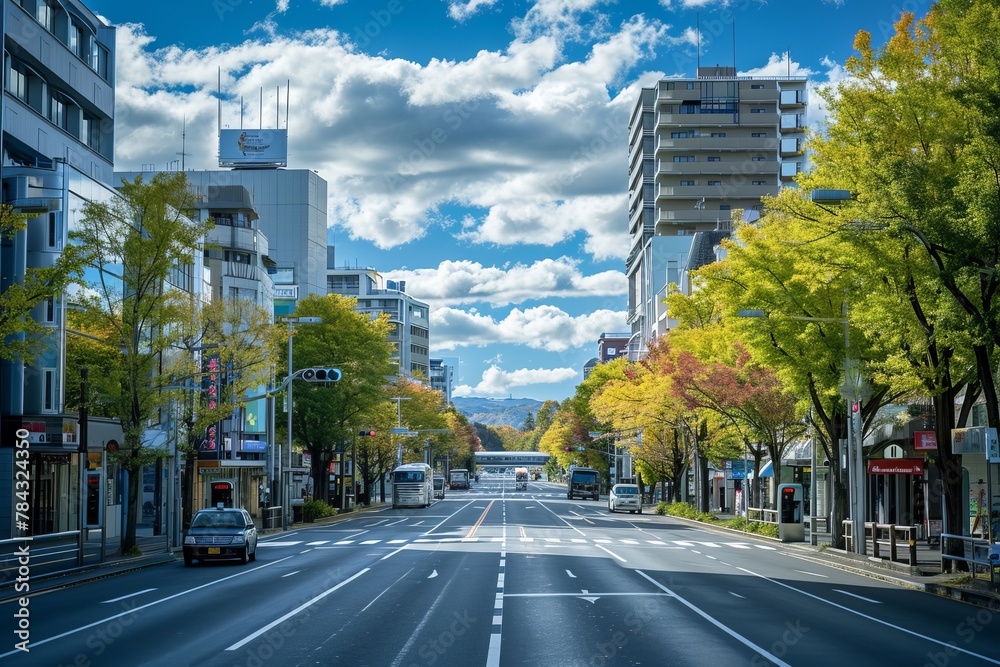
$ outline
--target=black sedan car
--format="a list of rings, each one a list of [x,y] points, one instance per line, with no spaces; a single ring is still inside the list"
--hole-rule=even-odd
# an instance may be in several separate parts
[[[257,530],[252,518],[246,510],[238,508],[224,507],[201,509],[195,515],[185,535],[183,547],[184,564],[190,567],[196,558],[199,562],[210,559],[239,559],[241,563],[256,559]]]

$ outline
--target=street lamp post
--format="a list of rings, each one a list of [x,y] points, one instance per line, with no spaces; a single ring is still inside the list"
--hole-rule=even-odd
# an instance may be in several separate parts
[[[283,530],[287,530],[289,521],[289,514],[291,510],[291,478],[292,456],[292,436],[293,382],[289,382],[287,392],[287,467],[282,473],[282,491],[283,497],[282,526]],[[290,377],[293,372],[293,344],[294,324],[322,324],[322,318],[316,317],[281,317],[280,322],[288,324],[287,370]]]
[[[411,397],[393,397],[389,399],[397,402],[397,428],[402,429],[401,416],[401,402],[405,400],[411,400]],[[396,465],[398,466],[402,464],[402,440],[397,445],[397,456]]]
[[[851,357],[848,306],[846,298],[843,303],[843,318],[836,318],[784,315],[787,319],[805,321],[839,323],[844,325],[845,340],[844,347],[845,357],[844,384],[840,391],[847,404],[846,424],[847,428],[847,468],[849,476],[849,512],[852,530],[852,552],[863,555],[865,548],[865,540],[863,530],[862,510],[864,503],[863,444],[863,431],[860,421],[860,404],[862,384],[859,370]],[[737,314],[741,317],[766,317],[764,310],[742,310]]]

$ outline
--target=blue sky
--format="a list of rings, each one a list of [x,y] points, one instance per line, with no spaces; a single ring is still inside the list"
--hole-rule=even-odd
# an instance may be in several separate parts
[[[664,77],[693,76],[700,55],[701,64],[735,65],[742,74],[808,75],[812,89],[840,80],[856,31],[868,29],[877,45],[884,42],[901,10],[927,13],[927,0],[371,0],[177,0],[168,3],[89,0],[88,7],[118,27],[116,169],[176,168],[186,118],[186,167],[197,169],[217,167],[217,80],[222,70],[224,127],[239,127],[242,96],[244,127],[284,127],[284,90],[290,81],[289,167],[315,169],[329,183],[329,234],[339,265],[371,266],[389,278],[406,279],[408,293],[431,304],[431,354],[457,363],[456,395],[562,399],[572,394],[602,332],[625,332],[627,229],[627,118],[640,89]],[[810,108],[810,120],[821,121],[822,108]]]

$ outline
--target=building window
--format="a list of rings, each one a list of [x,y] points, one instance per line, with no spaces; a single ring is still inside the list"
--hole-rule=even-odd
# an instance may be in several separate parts
[[[752,185],[759,186],[766,186],[767,182],[763,180],[754,180],[753,182],[752,180]]]
[[[28,80],[27,73],[22,64],[12,62],[9,69],[8,84],[8,89],[12,94],[23,102],[27,102],[28,98]]]
[[[68,41],[67,45],[70,51],[75,55],[79,57],[81,54],[81,46],[83,43],[83,33],[81,28],[74,23],[71,23],[68,33]]]
[[[42,303],[42,315],[41,322],[45,324],[56,324],[55,297],[46,299]]]
[[[679,186],[692,186],[696,185],[696,181],[692,180],[681,180],[679,184],[681,185]]]
[[[750,159],[755,162],[766,161],[766,157],[760,156],[754,156]]]
[[[52,95],[50,98],[49,120],[58,127],[65,129],[67,125],[67,119],[66,106],[65,102],[56,95]]]
[[[721,161],[721,157],[719,156],[709,156],[707,159],[708,162],[719,162]]]
[[[673,158],[673,162],[677,163],[688,162],[695,162],[695,156],[674,155]]]
[[[682,138],[689,138],[695,136],[693,132],[685,131],[678,131],[676,132],[671,132],[671,138],[675,139]]]
[[[762,84],[751,84],[750,88],[753,89],[764,89],[764,85]]]
[[[715,138],[725,138],[727,133],[723,132],[714,132],[710,134],[710,137]]]
[[[49,212],[48,216],[47,239],[47,247],[52,248],[58,248],[60,244],[58,220],[58,213],[54,212]]]
[[[53,31],[54,19],[54,9],[48,0],[38,0],[36,7],[36,20],[51,33]]]
[[[766,113],[768,109],[760,107],[759,107],[755,107],[750,109],[751,113]]]
[[[708,183],[709,186],[721,186],[722,183],[721,180],[709,180]]]
[[[765,132],[753,132],[751,135],[752,138],[765,138],[767,137],[767,133]]]
[[[57,403],[57,369],[53,368],[44,368],[42,371],[42,411],[50,413],[56,411]]]
[[[727,204],[720,204],[719,209],[721,211],[726,211],[731,210],[731,205]]]
[[[686,85],[686,89],[691,90],[692,90],[695,88],[695,84],[692,82],[687,82]]]

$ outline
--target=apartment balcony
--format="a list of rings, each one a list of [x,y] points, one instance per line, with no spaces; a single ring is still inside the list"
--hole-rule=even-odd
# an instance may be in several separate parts
[[[662,206],[666,201],[681,198],[695,201],[706,199],[706,207],[711,203],[719,204],[725,197],[725,203],[730,203],[734,200],[749,200],[757,204],[763,196],[776,194],[779,188],[773,178],[770,185],[749,185],[744,182],[739,184],[732,181],[723,181],[721,185],[677,186],[658,186],[656,201],[658,206]]]
[[[698,137],[680,138],[669,138],[662,135],[657,138],[655,149],[657,155],[662,151],[678,152],[689,151],[705,151],[722,152],[745,151],[773,151],[777,140],[774,132],[770,137],[711,137],[707,135]]]
[[[804,109],[806,106],[807,94],[804,89],[789,89],[780,91],[778,103],[781,109]]]
[[[658,128],[669,127],[730,127],[738,124],[739,115],[735,113],[721,114],[695,113],[661,113],[656,114],[656,124]],[[766,116],[774,116],[773,125],[777,124],[776,114],[762,114]]]
[[[238,262],[226,261],[224,267],[224,276],[254,281],[257,281],[260,272],[257,266],[252,264],[246,264]]]
[[[656,170],[659,177],[669,175],[698,177],[701,181],[716,175],[723,178],[739,175],[749,180],[757,176],[775,176],[779,169],[779,162],[775,159],[756,161],[743,159],[736,160],[713,162],[673,162],[657,161]]]
[[[753,103],[766,102],[776,102],[778,95],[778,91],[776,83],[765,84],[766,88],[750,88],[750,85],[745,84],[740,87],[739,94],[739,99],[740,103],[744,103],[749,102]]]
[[[207,239],[209,243],[222,249],[232,249],[250,251],[256,253],[260,252],[259,241],[261,237],[259,231],[254,228],[218,225],[207,233]],[[264,252],[268,251],[265,244]]]
[[[724,228],[731,221],[730,210],[718,210],[718,202],[713,210],[709,209],[697,209],[693,208],[687,209],[660,210],[658,214],[656,231],[659,234],[676,227],[685,226],[696,226],[702,229]],[[745,205],[740,205],[735,201],[732,208],[740,208],[747,209],[756,204],[749,202]]]

